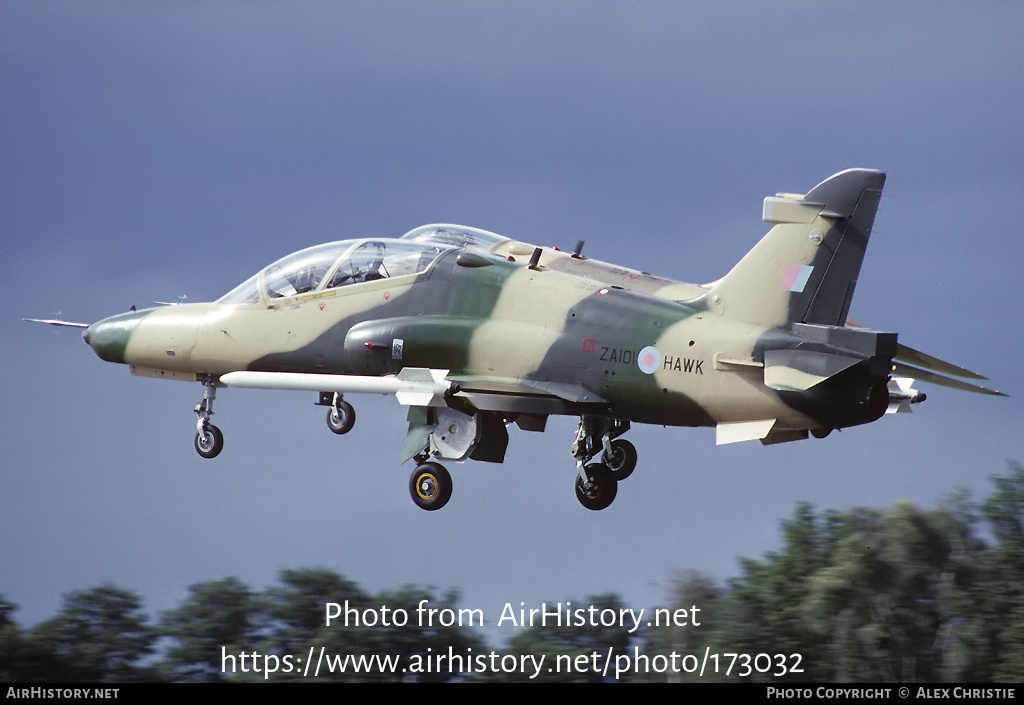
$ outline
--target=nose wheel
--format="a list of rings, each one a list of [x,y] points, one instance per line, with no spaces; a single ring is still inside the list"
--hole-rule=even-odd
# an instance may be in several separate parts
[[[216,457],[223,450],[224,439],[221,430],[210,422],[210,418],[213,414],[213,404],[216,394],[216,387],[212,379],[208,375],[202,382],[203,388],[201,400],[194,410],[198,417],[194,443],[197,453],[202,457],[208,459]]]
[[[210,424],[205,424],[205,427],[197,432],[194,440],[196,451],[204,458],[210,459],[217,456],[223,448],[224,441],[222,432],[217,426]]]
[[[450,500],[452,489],[452,482],[448,471],[440,464],[433,462],[425,462],[415,468],[410,478],[410,493],[414,502],[423,509],[430,511],[442,508]]]

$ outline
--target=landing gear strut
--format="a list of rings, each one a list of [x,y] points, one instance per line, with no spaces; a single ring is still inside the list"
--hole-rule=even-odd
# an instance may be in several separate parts
[[[213,404],[216,394],[216,387],[211,378],[208,376],[202,380],[203,387],[201,400],[195,408],[195,412],[198,417],[196,434],[194,444],[197,452],[204,458],[210,459],[215,457],[222,451],[224,442],[223,435],[219,428],[208,421],[213,414]]]
[[[417,465],[409,481],[410,494],[415,504],[423,509],[431,511],[442,508],[449,501],[452,491],[452,480],[447,470],[435,460],[444,459],[459,461],[469,458],[491,462],[502,462],[508,437],[503,418],[477,410],[471,406],[459,405],[456,400],[450,406],[431,408],[424,407],[409,411],[409,429],[406,441],[406,455],[403,459],[413,458]]]
[[[617,494],[617,483],[630,475],[635,468],[637,460],[637,452],[630,442],[616,437],[629,430],[629,421],[583,415],[571,450],[577,461],[578,471],[576,482],[576,497],[584,507],[593,510],[601,510],[610,505]]]

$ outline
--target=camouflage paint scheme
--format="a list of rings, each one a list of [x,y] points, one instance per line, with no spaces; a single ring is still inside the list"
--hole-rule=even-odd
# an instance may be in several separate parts
[[[829,178],[806,194],[781,194],[765,199],[764,218],[775,226],[723,279],[707,285],[688,284],[589,259],[580,254],[540,248],[465,226],[425,225],[396,240],[375,238],[334,243],[316,277],[301,286],[295,281],[313,271],[292,271],[290,295],[270,289],[288,269],[273,265],[218,302],[176,305],[124,313],[89,325],[83,336],[103,360],[128,364],[133,374],[204,382],[196,447],[209,458],[221,451],[221,433],[202,448],[216,387],[237,386],[313,390],[331,413],[354,416],[341,394],[358,391],[395,392],[410,409],[405,457],[419,461],[410,486],[414,501],[429,510],[441,507],[451,494],[450,477],[432,458],[503,460],[509,422],[528,430],[542,430],[548,414],[580,415],[580,431],[573,449],[578,465],[577,494],[588,509],[607,507],[616,490],[607,468],[627,476],[636,460],[635,449],[619,437],[634,422],[681,426],[716,426],[720,443],[756,439],[769,443],[826,435],[831,429],[867,423],[925,398],[903,376],[989,394],[1000,393],[951,377],[984,378],[898,344],[896,336],[849,324],[848,311],[885,178],[880,171],[853,168]],[[400,274],[384,264],[392,251],[409,261],[418,254],[419,267]],[[359,256],[370,266],[359,273]]]

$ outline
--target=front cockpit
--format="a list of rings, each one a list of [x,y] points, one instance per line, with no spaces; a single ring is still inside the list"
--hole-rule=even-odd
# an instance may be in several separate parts
[[[258,303],[262,297],[266,301],[360,283],[418,274],[426,270],[443,251],[451,249],[451,245],[426,241],[410,241],[391,239],[359,239],[334,242],[308,248],[291,254],[273,263],[219,299],[218,303],[236,304]]]

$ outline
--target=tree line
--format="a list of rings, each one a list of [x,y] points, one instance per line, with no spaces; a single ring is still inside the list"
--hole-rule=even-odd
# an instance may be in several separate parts
[[[466,655],[461,668],[396,669],[368,659],[361,668],[320,674],[320,681],[493,681],[610,680],[593,654],[631,664],[617,679],[638,681],[893,682],[1024,682],[1024,465],[1012,464],[1005,475],[993,477],[993,493],[978,503],[962,492],[927,510],[903,501],[889,507],[820,511],[801,503],[781,528],[781,548],[759,560],[743,559],[739,575],[722,584],[696,572],[677,579],[664,609],[692,618],[630,632],[626,624],[523,628],[504,647],[491,647],[475,630],[443,621],[363,624],[341,628],[324,624],[326,602],[373,612],[383,606],[412,615],[423,600],[440,613],[460,610],[459,592],[409,586],[372,595],[338,573],[322,569],[282,570],[276,584],[259,592],[233,577],[193,584],[181,604],[151,620],[137,594],[109,584],[66,594],[59,614],[27,630],[14,622],[15,605],[0,597],[0,682],[187,682],[313,680],[301,666],[311,653],[358,656],[391,655],[404,665],[443,654]],[[558,658],[581,665],[571,671],[505,667],[544,655],[549,666]],[[625,607],[616,594],[599,594],[570,602],[613,611]],[[488,654],[499,668],[472,668],[473,660]],[[697,673],[694,664],[710,654],[716,666]],[[699,607],[699,626],[692,625],[693,606]]]

